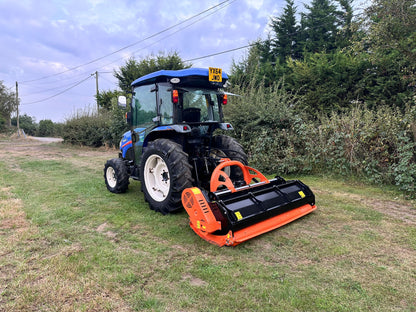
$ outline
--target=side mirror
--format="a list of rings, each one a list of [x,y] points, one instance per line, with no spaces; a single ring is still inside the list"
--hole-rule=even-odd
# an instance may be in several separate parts
[[[125,96],[118,96],[118,106],[124,108],[128,107],[127,106],[127,100]]]

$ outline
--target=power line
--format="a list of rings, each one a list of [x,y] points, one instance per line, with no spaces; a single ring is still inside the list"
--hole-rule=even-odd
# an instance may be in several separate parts
[[[256,42],[254,43],[235,48],[227,50],[222,51],[215,53],[186,60],[182,61],[184,62],[190,62],[215,56],[228,53],[231,52],[254,46],[258,43]],[[322,23],[324,24],[316,25],[315,27],[311,27],[308,29],[316,29],[330,23]],[[356,13],[358,14],[354,14],[350,17],[355,18],[360,16],[364,13]],[[294,35],[302,32],[303,30],[299,29],[301,30],[287,34],[290,35]]]
[[[220,3],[209,8],[197,14],[178,23],[163,30],[149,36],[143,39],[123,47],[113,52],[108,54],[92,60],[86,63],[73,67],[61,72],[46,76],[35,79],[20,82],[21,84],[30,83],[36,81],[41,80],[60,75],[62,74],[79,68],[93,63],[103,59],[120,52],[133,46],[143,42],[144,41],[150,39],[170,30],[191,20],[209,11],[232,0],[225,0]]]
[[[167,35],[161,38],[156,41],[145,46],[139,49],[132,52],[133,55],[138,52],[143,50],[156,44],[162,41],[187,28],[188,28],[198,22],[214,14],[218,11],[230,5],[237,0],[228,0],[231,1],[231,2],[221,7],[207,15],[206,15],[195,21],[179,29],[174,32]],[[117,59],[98,68],[98,69],[103,68],[112,64],[113,64],[122,59],[124,59],[124,57],[122,57]],[[221,5],[220,3],[218,6]]]
[[[112,85],[117,84],[117,82],[110,81],[110,80],[102,76],[100,76],[100,78],[106,81]],[[102,72],[97,72],[100,73]]]
[[[183,62],[190,62],[206,58],[219,55],[224,54],[235,51],[250,47],[256,45],[254,44],[250,44],[236,48],[231,49],[219,52],[207,55],[195,58],[186,60]]]
[[[147,38],[142,40],[143,41],[162,33],[167,31],[192,19],[216,8],[214,11],[179,29],[174,32],[169,34],[150,44],[144,47],[133,52],[133,54],[139,51],[147,48],[167,38],[172,36],[177,33],[212,15],[218,11],[222,9],[236,1],[237,0],[228,0],[220,3],[202,12],[201,12],[194,16],[185,20],[158,33]],[[68,88],[51,97],[48,97],[43,100],[27,103],[24,105],[38,103],[47,100],[63,93],[75,87],[78,83]],[[68,70],[42,78],[37,79],[31,81],[35,81],[52,77],[69,71],[70,69]],[[57,87],[55,88],[51,88],[43,91],[39,91],[31,94],[29,96],[33,94],[37,94],[48,91],[55,90],[62,87]],[[96,68],[99,69],[105,67],[114,63],[123,58],[123,57],[114,61],[103,66]],[[125,48],[130,47],[138,43],[138,42],[130,45]],[[117,52],[117,51],[107,55],[108,56],[112,55]],[[86,65],[92,63],[92,61],[85,64]],[[82,64],[76,68],[83,66]],[[110,72],[102,72],[105,73],[112,73]],[[104,58],[102,57],[96,60]],[[30,82],[29,80],[25,83]]]
[[[153,43],[133,52],[133,54],[157,43],[175,34],[184,29],[189,27],[203,19],[213,14],[236,1],[237,0],[227,0],[204,11],[175,25],[148,37],[140,41],[127,46],[112,53],[74,68],[72,69],[76,69],[82,66],[87,65],[104,58],[112,55],[120,51],[146,40],[156,36],[171,29],[207,12],[215,8],[219,8],[211,13],[191,23],[168,35],[161,38]],[[190,62],[224,54],[247,48],[251,47],[257,44],[257,43],[248,44],[243,46],[222,51],[186,60],[182,62]],[[54,95],[41,100],[23,104],[24,105],[33,104],[45,101],[55,97],[66,92],[80,84],[92,76],[88,76],[88,77],[78,82],[66,89]],[[33,81],[44,79],[64,73],[70,71],[71,69],[66,70],[66,71],[56,74],[34,80]],[[110,63],[98,68],[104,67],[116,62],[123,58],[120,58]],[[364,14],[362,13],[352,15],[353,18]],[[317,28],[326,24],[319,24],[312,28]],[[300,30],[290,34],[293,35],[302,31]],[[229,3],[223,6],[221,6],[227,2],[231,2]],[[101,72],[104,73],[112,73],[110,72]]]
[[[67,83],[63,85],[61,85],[47,89],[40,90],[32,92],[31,92],[27,95],[25,95],[26,97],[31,96],[38,94],[47,93],[45,92],[53,91],[65,88],[67,88],[77,82],[72,81],[72,82]],[[81,75],[85,77],[85,74]],[[76,80],[78,80],[77,78]]]
[[[76,83],[70,87],[58,93],[43,99],[27,103],[21,104],[22,105],[28,105],[43,102],[53,98],[62,94],[66,92],[79,85],[85,81],[91,78],[92,77],[91,75]]]

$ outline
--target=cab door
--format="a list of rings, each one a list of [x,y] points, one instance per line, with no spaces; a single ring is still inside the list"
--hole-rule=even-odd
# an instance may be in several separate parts
[[[157,104],[157,88],[155,84],[136,87],[134,90],[131,108],[132,142],[134,147],[135,163],[139,164],[141,158],[144,140],[146,136],[151,130],[157,126],[159,121]]]

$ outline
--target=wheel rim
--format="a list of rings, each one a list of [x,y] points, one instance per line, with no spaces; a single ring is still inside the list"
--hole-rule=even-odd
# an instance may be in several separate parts
[[[108,167],[106,171],[106,177],[108,185],[112,188],[114,188],[116,186],[117,182],[115,171],[113,167]]]
[[[146,161],[144,168],[144,178],[145,186],[149,194],[155,201],[160,202],[166,199],[168,195],[170,188],[170,177],[169,170],[165,162],[159,155],[153,154]]]

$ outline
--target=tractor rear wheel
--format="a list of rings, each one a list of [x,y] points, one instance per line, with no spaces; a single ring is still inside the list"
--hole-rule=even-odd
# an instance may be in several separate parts
[[[179,144],[167,139],[158,139],[149,143],[143,154],[140,167],[140,175],[143,192],[147,201],[152,209],[163,214],[174,212],[182,208],[181,195],[184,189],[192,186],[192,178],[191,167],[188,161],[188,156]]]
[[[124,193],[128,189],[129,179],[129,175],[127,170],[127,166],[121,158],[115,158],[107,161],[104,168],[104,175],[105,181],[107,188],[110,192],[117,193]]]
[[[238,161],[244,164],[244,165],[248,165],[247,156],[241,144],[235,139],[231,137],[224,135],[218,135],[214,137],[214,147],[217,149],[222,151],[226,156],[232,160]],[[241,170],[237,167],[230,167],[231,172],[230,173],[230,177],[232,181],[238,181],[243,180],[243,175]]]

